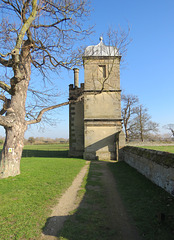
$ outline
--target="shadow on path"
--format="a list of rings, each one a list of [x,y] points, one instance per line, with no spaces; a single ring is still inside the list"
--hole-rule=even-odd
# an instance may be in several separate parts
[[[90,164],[89,171],[86,180],[82,185],[82,187],[78,194],[82,197],[76,200],[79,204],[76,210],[72,212],[69,216],[66,214],[63,216],[53,216],[47,219],[43,232],[46,238],[43,239],[47,239],[85,240],[139,240],[140,238],[137,232],[137,230],[128,217],[126,212],[123,206],[116,188],[115,181],[108,167],[106,162],[98,161],[92,161]],[[57,225],[60,225],[58,229],[60,229],[63,225],[63,228],[59,231],[55,230]]]

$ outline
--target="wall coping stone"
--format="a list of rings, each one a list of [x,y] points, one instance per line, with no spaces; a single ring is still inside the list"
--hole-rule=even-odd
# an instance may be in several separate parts
[[[170,167],[174,168],[174,154],[167,152],[159,151],[148,149],[138,147],[130,146],[125,146],[124,148],[123,146],[123,151],[130,152],[139,156],[142,157],[142,156],[158,164],[166,167]]]

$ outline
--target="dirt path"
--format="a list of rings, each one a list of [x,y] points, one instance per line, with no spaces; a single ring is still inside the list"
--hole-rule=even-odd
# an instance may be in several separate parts
[[[46,226],[42,234],[41,240],[54,240],[59,239],[56,237],[58,232],[59,232],[69,215],[69,213],[78,207],[76,199],[78,190],[80,189],[80,187],[89,167],[89,162],[86,162],[86,164],[81,170],[79,174],[77,175],[72,184],[58,201],[58,204],[52,209],[52,213],[50,217],[47,221]]]
[[[101,162],[95,162],[100,166],[96,170],[99,174],[99,179],[104,187],[103,189],[105,193],[107,204],[106,202],[107,209],[106,207],[107,215],[109,216],[108,220],[110,225],[112,229],[117,229],[117,238],[112,238],[115,240],[139,240],[141,239],[138,234],[137,230],[132,221],[128,216],[123,205],[118,192],[117,191],[117,187],[113,175],[108,167],[106,162],[99,161]],[[82,169],[73,182],[71,186],[60,199],[58,205],[55,206],[52,212],[52,214],[48,220],[41,239],[54,240],[58,239],[57,234],[62,227],[65,221],[68,217],[71,211],[78,207],[76,199],[77,193],[80,188],[81,184],[86,173],[88,169],[89,163],[87,163]],[[80,208],[80,203],[79,206]]]

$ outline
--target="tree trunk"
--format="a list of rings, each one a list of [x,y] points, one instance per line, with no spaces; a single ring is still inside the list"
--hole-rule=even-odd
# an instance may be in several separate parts
[[[125,134],[126,132],[126,142],[129,142],[129,133],[127,129],[126,128]]]
[[[15,120],[11,126],[4,126],[6,133],[6,137],[3,149],[1,154],[0,165],[0,178],[5,178],[11,176],[15,176],[20,174],[20,161],[24,144],[24,134],[27,128],[27,125],[25,119],[25,105],[28,87],[31,71],[31,64],[30,53],[29,48],[25,47],[22,51],[20,57],[20,62],[14,68],[14,76],[11,80],[11,87],[13,90],[13,94],[11,97],[11,102],[10,107],[7,111],[7,116],[10,110],[13,114]]]
[[[24,138],[24,134],[26,130],[26,125],[16,121],[13,127],[9,128],[6,128],[6,137],[4,145],[1,156],[0,173],[0,178],[5,178],[11,176],[15,176],[20,174],[20,161],[22,154]]]
[[[139,122],[140,120],[140,138],[143,143],[144,141],[143,131],[143,127],[142,114],[142,108],[140,105],[140,112],[139,113],[140,117]]]

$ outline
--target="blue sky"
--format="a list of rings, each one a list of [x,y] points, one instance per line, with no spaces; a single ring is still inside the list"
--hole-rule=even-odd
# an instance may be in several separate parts
[[[91,6],[93,10],[89,19],[89,23],[96,26],[94,28],[95,32],[84,45],[98,44],[100,36],[106,33],[109,27],[116,28],[120,25],[125,30],[129,24],[131,28],[130,37],[132,41],[128,48],[126,60],[126,65],[121,70],[121,88],[128,94],[133,94],[138,96],[141,104],[142,104],[148,109],[149,113],[152,117],[152,120],[160,124],[161,130],[163,125],[170,123],[174,123],[174,112],[173,108],[174,96],[173,92],[174,88],[174,1],[172,0],[114,0],[91,0]],[[57,119],[57,123],[56,127],[46,127],[44,132],[38,130],[36,126],[31,127],[26,133],[26,139],[30,136],[40,136],[56,138],[57,137],[63,137],[68,138],[68,129],[69,125],[68,120],[68,107],[63,107],[65,108],[55,110],[54,113]],[[68,96],[68,85],[73,83],[73,72],[65,73],[67,72],[62,71],[61,77],[53,75],[62,93],[59,100],[61,102],[65,100]],[[81,68],[80,77],[80,81],[84,82],[83,71]],[[3,135],[3,129],[0,130],[0,135]]]

